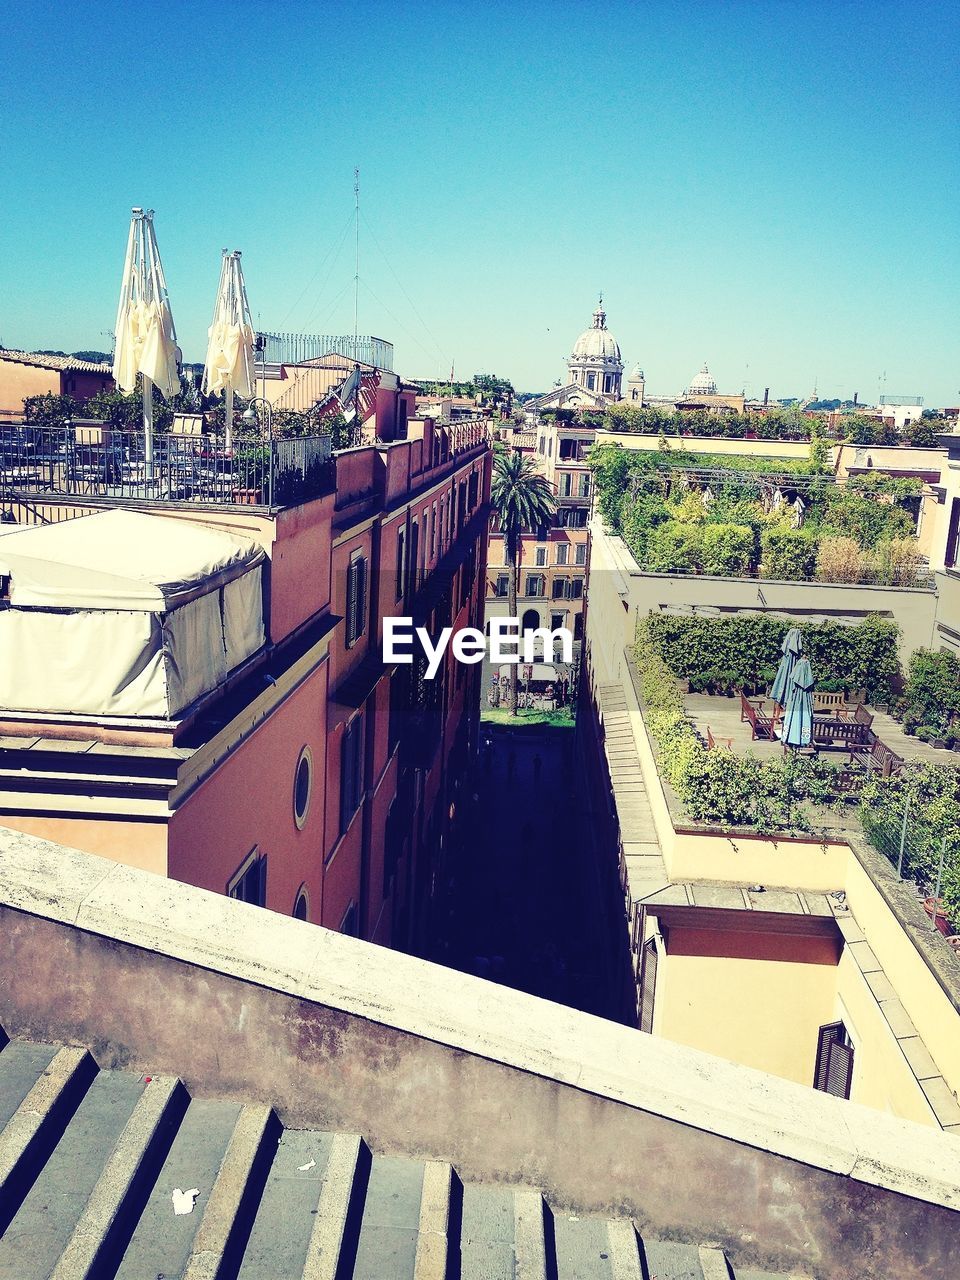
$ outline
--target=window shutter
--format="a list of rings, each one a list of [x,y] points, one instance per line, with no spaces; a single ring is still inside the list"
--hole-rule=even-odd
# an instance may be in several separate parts
[[[845,1028],[842,1022],[822,1026],[819,1031],[814,1084],[815,1088],[842,1098],[850,1098],[854,1052]]]
[[[366,611],[367,561],[362,557],[356,561],[357,575],[356,600],[356,620],[355,637],[358,638],[366,632]]]
[[[353,561],[348,567],[347,582],[346,625],[347,645],[352,644],[356,638],[356,632],[355,628],[356,620],[357,576],[357,562]]]
[[[658,954],[655,939],[651,938],[644,945],[642,956],[641,989],[641,1007],[640,1030],[651,1033],[653,1028],[654,1004],[658,959]]]

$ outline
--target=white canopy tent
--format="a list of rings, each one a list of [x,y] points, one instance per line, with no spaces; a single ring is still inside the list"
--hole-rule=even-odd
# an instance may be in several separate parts
[[[0,577],[8,579],[7,599],[0,611],[0,706],[7,710],[170,719],[211,690],[264,645],[261,547],[239,536],[186,520],[117,509],[55,524],[18,529],[0,536]]]
[[[133,208],[116,323],[116,344],[112,374],[118,386],[127,394],[135,390],[137,374],[142,374],[145,479],[149,484],[154,478],[153,443],[153,384],[168,399],[179,390],[179,351],[169,298],[153,225],[154,211]]]
[[[229,252],[223,249],[221,271],[212,325],[208,331],[208,343],[202,388],[207,395],[223,391],[225,398],[225,442],[227,449],[232,445],[233,399],[235,392],[248,399],[254,394],[255,376],[254,348],[255,336],[240,260],[240,251]]]

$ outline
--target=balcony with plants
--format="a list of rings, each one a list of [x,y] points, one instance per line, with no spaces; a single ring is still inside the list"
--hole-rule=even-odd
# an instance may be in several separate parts
[[[652,573],[713,575],[723,577],[913,587],[930,585],[930,574],[915,537],[923,481],[871,473],[839,481],[825,469],[817,441],[808,460],[790,461],[690,454],[670,449],[638,454],[607,443],[596,447],[590,457],[597,484],[598,509],[608,527],[623,538],[641,570]]]

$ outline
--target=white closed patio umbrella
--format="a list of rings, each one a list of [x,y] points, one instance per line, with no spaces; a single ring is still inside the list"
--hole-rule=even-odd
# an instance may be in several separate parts
[[[204,370],[202,390],[207,395],[223,391],[225,397],[226,447],[230,449],[232,438],[234,392],[248,399],[253,395],[255,374],[254,353],[255,335],[242,272],[240,251],[228,252],[225,248],[222,253],[222,266],[212,325],[208,331],[208,345]]]
[[[116,344],[112,374],[118,386],[127,393],[135,390],[137,374],[142,374],[145,476],[151,482],[154,475],[152,386],[156,386],[166,399],[179,391],[179,351],[169,298],[153,226],[154,211],[133,208],[116,324]]]

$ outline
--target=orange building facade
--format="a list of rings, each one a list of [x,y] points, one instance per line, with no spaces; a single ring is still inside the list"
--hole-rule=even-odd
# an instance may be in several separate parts
[[[282,509],[146,504],[139,508],[172,520],[200,521],[261,544],[266,553],[263,595],[265,646],[210,695],[169,722],[0,711],[0,823],[368,939],[416,951],[429,931],[431,904],[460,804],[460,794],[478,726],[480,667],[458,664],[449,649],[435,680],[424,679],[424,664],[385,664],[382,655],[383,617],[407,615],[436,635],[442,626],[482,627],[491,454],[485,422],[445,425],[413,421],[403,438],[334,454],[318,496]],[[64,519],[97,509],[95,503],[18,497],[6,495],[15,519]]]

